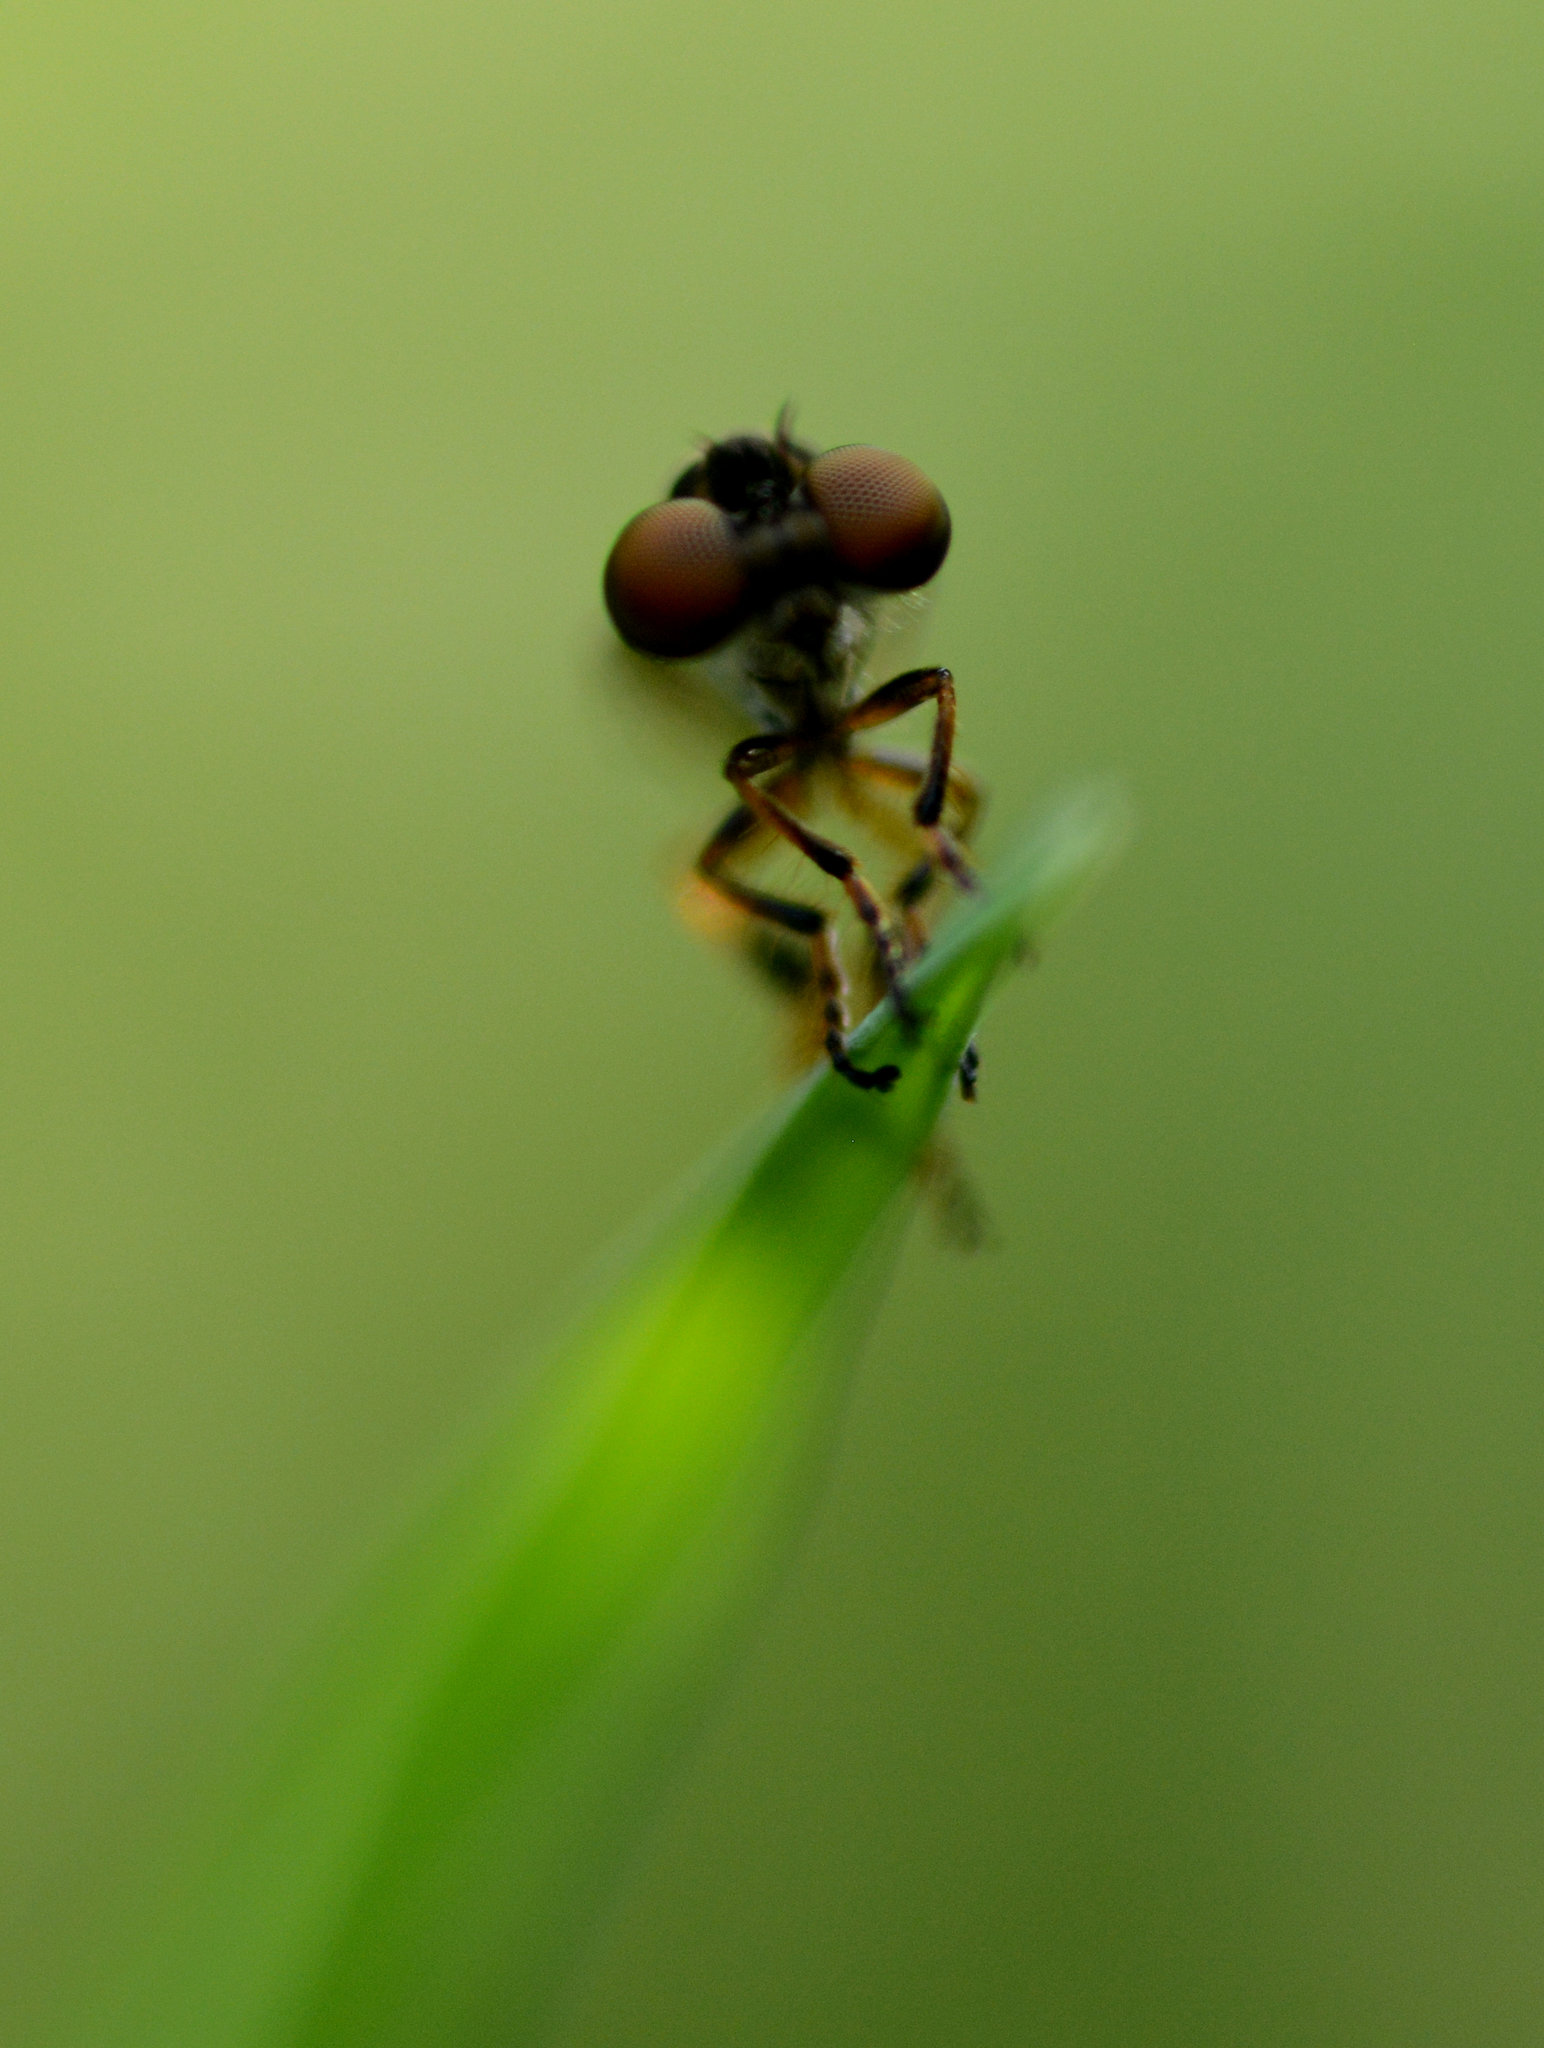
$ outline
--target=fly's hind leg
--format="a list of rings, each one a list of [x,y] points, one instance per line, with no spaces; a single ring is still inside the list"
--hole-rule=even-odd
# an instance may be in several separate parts
[[[847,754],[841,762],[850,800],[860,783],[868,782],[895,789],[920,791],[913,809],[914,821],[935,770],[937,745],[933,761],[902,750],[882,749]],[[934,887],[942,862],[931,849],[907,871],[895,891],[895,902],[909,962],[920,956],[926,945],[928,936],[921,906]],[[959,849],[969,841],[982,805],[982,794],[978,781],[965,770],[946,760],[943,772],[944,798],[954,809],[952,834],[939,823],[934,833],[955,848],[957,865],[965,861]],[[959,1089],[965,1101],[976,1101],[980,1058],[974,1037],[966,1047],[959,1066]],[[883,828],[877,809],[873,819]],[[955,864],[948,871],[955,876]]]
[[[756,779],[797,760],[802,742],[793,735],[771,734],[748,738],[731,749],[723,771],[748,811],[841,885],[871,939],[888,994],[902,1025],[914,1030],[918,1022],[901,979],[906,957],[881,899],[849,851],[805,825],[776,795],[777,781],[767,788]],[[820,922],[834,959],[828,919]]]
[[[895,807],[868,799],[863,785],[907,793],[922,791],[930,773],[931,762],[921,755],[904,749],[877,748],[846,753],[841,760],[842,801],[904,856],[915,854],[919,832],[914,814],[903,819]],[[928,934],[920,910],[943,869],[929,835],[926,850],[905,873],[893,894],[910,960],[925,949]],[[955,852],[955,865],[969,865],[963,849],[969,844],[984,798],[976,777],[952,762],[946,775],[946,827],[941,819],[936,831],[946,835]]]
[[[971,790],[970,813],[972,819],[980,798],[973,782],[952,764],[955,719],[955,697],[952,675],[946,667],[908,671],[876,689],[845,713],[840,728],[847,735],[885,724],[932,699],[936,712],[932,742],[912,808],[914,824],[939,864],[962,891],[975,892],[980,884],[958,838],[942,824],[946,800],[963,787]],[[893,766],[909,763],[909,756],[888,756]]]
[[[899,1068],[890,1064],[869,1071],[851,1060],[846,1044],[850,1025],[846,984],[830,918],[818,907],[785,899],[750,886],[725,871],[730,859],[762,834],[766,822],[750,804],[742,804],[731,813],[704,848],[697,861],[697,873],[725,899],[753,917],[763,920],[778,932],[791,934],[808,943],[812,981],[821,1006],[824,1047],[836,1071],[858,1088],[886,1093],[900,1076]]]
[[[932,1214],[934,1225],[944,1244],[954,1251],[969,1254],[989,1247],[994,1240],[990,1217],[969,1174],[947,1138],[935,1135],[919,1156],[914,1171],[916,1182]]]

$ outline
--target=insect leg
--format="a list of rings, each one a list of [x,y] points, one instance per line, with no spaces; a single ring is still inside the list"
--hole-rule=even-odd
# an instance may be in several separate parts
[[[930,773],[930,758],[906,748],[874,747],[846,755],[847,765],[856,765],[868,779],[907,789],[918,789]],[[978,777],[952,759],[947,769],[945,805],[953,810],[952,833],[966,844],[973,836],[985,798]]]
[[[864,780],[912,790],[925,784],[933,768],[929,761],[903,750],[877,749],[869,752],[847,754],[842,760],[843,777],[851,782]],[[919,907],[932,886],[936,871],[934,857],[929,853],[904,876],[895,893],[909,957],[916,958],[925,948],[927,934]],[[946,773],[946,792],[957,808],[956,832],[961,841],[969,840],[983,800],[979,784],[968,772],[950,763]],[[966,1101],[976,1101],[980,1051],[973,1037],[962,1056],[959,1069],[959,1090]]]
[[[913,1173],[932,1210],[935,1224],[945,1244],[955,1251],[968,1254],[979,1251],[993,1242],[990,1222],[986,1209],[960,1158],[946,1138],[935,1136],[919,1157]]]
[[[850,852],[804,825],[768,791],[759,786],[754,778],[791,760],[803,744],[792,735],[763,735],[740,742],[729,753],[724,772],[748,809],[841,885],[872,939],[889,995],[902,1022],[915,1026],[916,1019],[901,981],[905,955],[890,926],[881,900]]]
[[[955,714],[955,696],[951,671],[945,668],[911,670],[879,687],[844,715],[839,729],[849,734],[887,723],[932,698],[936,705],[935,727],[925,775],[912,809],[915,822],[932,845],[936,858],[962,890],[975,891],[980,884],[957,839],[941,823],[946,796],[950,793]]]
[[[814,980],[822,1005],[825,1048],[835,1070],[859,1088],[886,1093],[899,1077],[900,1068],[889,1064],[873,1070],[862,1069],[851,1060],[846,1047],[849,1024],[846,983],[828,915],[819,908],[781,898],[751,886],[723,871],[730,858],[760,833],[766,822],[749,803],[737,806],[705,846],[697,861],[697,872],[706,882],[737,907],[809,942]]]
[[[914,816],[903,829],[894,815],[862,801],[857,783],[868,783],[915,792],[926,782],[932,764],[924,757],[904,749],[875,748],[842,756],[840,766],[843,801],[902,851],[909,851],[915,844],[916,825]],[[955,763],[947,772],[946,801],[954,816],[948,830],[960,845],[969,843],[984,799],[977,778]],[[914,912],[931,888],[939,862],[931,850],[907,872],[895,892],[896,901],[914,926]],[[921,946],[912,944],[913,955]]]

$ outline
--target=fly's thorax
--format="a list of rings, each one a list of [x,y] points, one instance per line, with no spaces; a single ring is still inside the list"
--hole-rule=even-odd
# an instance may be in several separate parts
[[[852,629],[844,617],[854,610],[835,585],[813,581],[784,590],[753,616],[748,656],[757,679],[781,688],[800,687],[822,693],[848,665]]]
[[[805,723],[813,712],[820,719],[834,717],[857,694],[857,682],[874,636],[873,609],[864,599],[828,585],[811,585],[784,594],[751,617],[733,638],[702,661],[702,672],[716,690],[768,731]]]

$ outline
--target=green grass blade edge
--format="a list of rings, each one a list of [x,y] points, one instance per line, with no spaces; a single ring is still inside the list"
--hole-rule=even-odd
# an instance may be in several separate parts
[[[103,2048],[513,2048],[534,2040],[595,1904],[757,1585],[764,1584],[825,1436],[852,1347],[850,1328],[832,1335],[846,1282],[929,1136],[990,986],[1108,857],[1123,831],[1119,803],[1097,791],[1063,801],[1030,831],[981,896],[959,911],[911,979],[924,1029],[910,1040],[884,1005],[855,1035],[859,1058],[904,1069],[889,1096],[864,1095],[826,1070],[801,1087],[755,1144],[678,1215],[478,1445],[474,1459],[346,1615],[302,1688],[259,1792],[230,1823],[221,1862],[184,1901],[175,1929],[70,2039]]]

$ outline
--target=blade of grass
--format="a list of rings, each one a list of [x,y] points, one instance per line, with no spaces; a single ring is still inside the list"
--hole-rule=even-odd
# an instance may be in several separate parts
[[[959,913],[912,977],[924,1030],[912,1041],[883,1007],[856,1034],[858,1056],[904,1069],[891,1095],[863,1095],[827,1070],[815,1076],[668,1227],[579,1331],[559,1345],[530,1393],[490,1423],[466,1469],[336,1628],[325,1658],[298,1690],[287,1734],[223,1853],[143,1968],[70,2037],[87,2048],[513,2048],[532,2040],[641,1810],[801,1500],[853,1347],[833,1338],[833,1306],[930,1133],[988,990],[1004,965],[1040,933],[1112,847],[1120,822],[1110,800],[1083,795],[1043,819],[982,897]]]

